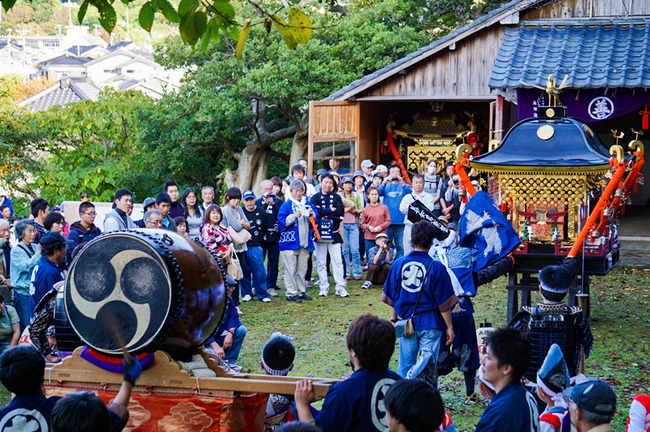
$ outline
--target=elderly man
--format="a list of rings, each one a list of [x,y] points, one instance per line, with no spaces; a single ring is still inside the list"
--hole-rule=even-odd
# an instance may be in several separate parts
[[[286,201],[281,207],[278,214],[278,222],[281,233],[279,241],[279,247],[283,265],[287,300],[300,303],[304,300],[311,300],[311,296],[306,295],[304,278],[307,268],[307,262],[310,252],[314,250],[313,238],[313,229],[309,219],[313,217],[317,221],[319,214],[317,208],[305,196],[305,183],[301,180],[293,180],[289,187],[289,194]]]
[[[612,419],[616,411],[617,398],[615,393],[609,385],[603,381],[595,379],[590,379],[567,389],[563,392],[564,396],[570,399],[569,410],[572,423],[579,431],[586,432],[609,432],[613,431],[611,424]]]
[[[0,295],[7,299],[11,299],[10,295],[11,291],[11,285],[9,276],[11,248],[9,240],[10,238],[10,223],[5,219],[0,219]]]
[[[133,194],[129,189],[122,188],[115,192],[114,200],[115,208],[107,214],[104,220],[104,232],[109,232],[119,230],[132,229],[136,227],[130,216],[133,209]]]
[[[215,195],[214,188],[211,186],[204,186],[201,190],[201,198],[203,202],[200,207],[201,208],[203,213],[205,213],[205,211],[209,206],[214,204],[213,202]]]
[[[319,227],[321,238],[316,244],[317,266],[320,287],[319,296],[327,296],[329,292],[329,282],[327,272],[327,257],[329,253],[332,266],[332,271],[336,286],[336,295],[347,298],[349,294],[346,288],[346,281],[344,275],[341,247],[342,238],[339,232],[340,225],[344,215],[344,206],[341,197],[336,193],[334,179],[331,174],[324,174],[321,179],[321,192],[316,193],[311,200],[318,210],[320,218]]]
[[[154,229],[163,229],[163,218],[162,213],[156,209],[152,209],[145,212],[143,216],[143,220],[144,222],[145,228]]]

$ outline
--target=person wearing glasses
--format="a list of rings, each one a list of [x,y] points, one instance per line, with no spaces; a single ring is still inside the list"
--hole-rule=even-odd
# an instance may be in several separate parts
[[[96,210],[94,204],[88,200],[79,204],[79,212],[80,220],[75,222],[71,226],[67,241],[66,262],[69,266],[72,260],[72,253],[80,244],[88,242],[100,235],[102,232],[94,223],[96,215]]]
[[[162,212],[156,209],[152,209],[147,211],[146,211],[143,217],[145,228],[154,229],[163,229],[163,218]]]

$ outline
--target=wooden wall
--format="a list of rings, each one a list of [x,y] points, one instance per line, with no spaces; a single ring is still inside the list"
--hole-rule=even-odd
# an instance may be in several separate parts
[[[520,17],[521,20],[554,19],[579,18],[605,18],[622,19],[629,17],[644,15],[650,15],[650,0],[564,0],[559,3],[548,5],[538,9],[531,8],[523,12]]]
[[[496,25],[480,31],[456,44],[455,49],[445,48],[440,52],[408,69],[403,73],[398,74],[370,88],[357,97],[361,98],[368,96],[401,97],[399,98],[412,97],[419,99],[429,97],[433,99],[484,99],[490,97],[489,79],[505,30],[505,26]]]

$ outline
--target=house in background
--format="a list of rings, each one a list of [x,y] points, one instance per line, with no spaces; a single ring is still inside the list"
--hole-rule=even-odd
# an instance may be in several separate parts
[[[40,75],[52,80],[56,80],[64,76],[73,77],[84,77],[86,74],[86,69],[85,65],[93,59],[89,57],[73,55],[67,51],[66,52],[56,57],[48,59],[38,64],[37,67],[40,72]]]
[[[86,74],[90,80],[100,85],[104,82],[121,75],[137,80],[152,76],[156,74],[163,69],[163,68],[152,60],[150,60],[125,48],[120,48],[85,64]]]
[[[97,101],[101,88],[81,77],[75,78],[64,77],[54,84],[38,93],[18,103],[17,106],[24,108],[30,111],[43,111],[52,106],[62,106],[83,100],[90,100]]]

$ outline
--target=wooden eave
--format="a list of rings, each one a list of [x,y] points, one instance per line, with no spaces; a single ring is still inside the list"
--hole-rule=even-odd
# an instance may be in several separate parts
[[[332,99],[327,98],[334,101],[355,100],[386,100],[384,99],[373,99],[355,98],[356,95],[373,86],[446,49],[455,49],[455,44],[476,33],[495,24],[503,22],[503,24],[512,23],[514,15],[541,1],[539,0],[518,0],[503,6],[503,10],[497,10],[490,14],[484,15],[483,20],[480,19],[465,26],[434,42],[427,47],[422,48],[423,52],[400,64],[401,59],[394,63],[395,67],[386,66],[387,70],[375,77],[359,85]],[[413,97],[408,97],[408,100],[413,100]],[[390,100],[397,100],[393,96]],[[519,19],[514,18],[515,22]]]

